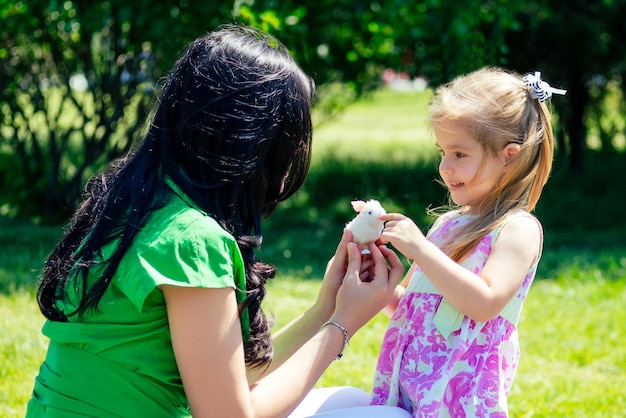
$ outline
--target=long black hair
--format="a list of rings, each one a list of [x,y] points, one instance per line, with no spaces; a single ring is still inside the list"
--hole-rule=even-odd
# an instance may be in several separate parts
[[[255,365],[265,364],[271,357],[272,351],[268,321],[260,306],[265,294],[265,282],[275,275],[275,267],[257,260],[255,250],[262,241],[261,221],[275,210],[277,204],[294,194],[303,184],[310,166],[312,129],[310,110],[313,82],[301,71],[284,46],[265,33],[245,26],[229,25],[194,40],[178,59],[162,88],[158,105],[142,143],[127,156],[111,164],[107,171],[90,179],[85,188],[84,200],[71,219],[60,242],[47,259],[37,295],[41,312],[52,321],[68,321],[68,315],[81,315],[96,308],[127,249],[152,212],[163,206],[170,199],[171,191],[164,181],[168,176],[199,206],[215,219],[236,239],[244,259],[248,297],[239,309],[248,309],[252,338],[245,344],[246,362]],[[86,281],[89,268],[99,263],[102,246],[117,239],[116,251],[104,263],[103,272],[94,283]],[[83,290],[76,312],[64,313],[58,308],[57,301],[64,298],[67,286]]]

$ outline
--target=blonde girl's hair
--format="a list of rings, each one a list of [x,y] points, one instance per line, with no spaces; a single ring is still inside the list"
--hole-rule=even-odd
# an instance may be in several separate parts
[[[538,99],[531,98],[528,87],[520,75],[500,68],[487,67],[457,78],[437,89],[431,101],[429,118],[431,126],[443,128],[454,125],[467,130],[481,145],[488,154],[493,155],[501,151],[510,143],[520,144],[520,151],[514,159],[508,162],[510,166],[498,185],[484,200],[478,208],[478,217],[467,224],[443,249],[456,262],[463,260],[487,233],[501,225],[508,215],[519,210],[533,211],[550,174],[553,157],[553,134],[548,107]]]

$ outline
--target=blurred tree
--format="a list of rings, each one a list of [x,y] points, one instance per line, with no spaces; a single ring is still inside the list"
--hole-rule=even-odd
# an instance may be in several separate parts
[[[443,2],[439,0],[388,0],[382,1],[338,0],[243,0],[236,3],[234,16],[241,21],[261,28],[275,35],[285,43],[306,72],[312,75],[321,87],[318,104],[318,114],[328,114],[341,109],[355,97],[381,85],[384,71],[388,71],[408,85],[417,77],[423,77],[432,86],[448,81],[457,75],[488,64],[506,64],[507,50],[504,34],[520,29],[515,16],[524,3],[520,0],[460,0]],[[327,94],[327,86],[334,86],[336,81],[342,83],[343,89],[332,88]]]
[[[541,70],[548,81],[556,87],[562,86],[568,90],[567,95],[553,102],[560,118],[559,147],[568,158],[570,172],[583,172],[589,125],[595,125],[598,129],[598,134],[603,140],[605,151],[612,147],[607,135],[615,128],[599,123],[604,112],[603,105],[615,79],[620,86],[626,62],[623,52],[626,30],[622,22],[626,16],[626,3],[622,0],[572,0],[565,2],[554,0],[526,1],[519,16],[523,32],[507,36],[506,41],[511,51],[509,58],[511,67],[523,71]]]
[[[64,219],[75,207],[84,180],[108,161],[125,153],[140,134],[156,85],[187,42],[222,23],[235,21],[257,26],[277,36],[288,47],[305,71],[313,76],[324,95],[317,96],[333,110],[381,83],[382,70],[388,68],[409,78],[424,77],[432,87],[484,65],[500,65],[522,72],[541,70],[552,85],[568,89],[568,95],[554,102],[563,129],[558,129],[559,148],[568,151],[572,170],[582,169],[588,127],[584,124],[591,118],[606,150],[611,150],[611,136],[625,127],[601,120],[610,93],[621,92],[612,106],[624,107],[626,61],[622,53],[626,32],[623,22],[626,12],[626,0],[418,0],[234,0],[230,2],[193,2],[189,0],[110,0],[103,2],[92,0],[0,0],[0,177],[0,215],[38,216],[50,220]]]
[[[237,10],[242,20],[276,34],[292,51],[303,67],[322,84],[337,78],[349,82],[360,92],[379,83],[382,69],[390,67],[399,72],[405,72],[409,77],[424,76],[434,85],[447,81],[457,75],[488,64],[505,63],[508,51],[505,34],[521,29],[516,16],[525,3],[521,0],[465,0],[461,1],[421,0],[389,0],[385,1],[335,0],[242,0]]]
[[[42,217],[49,220],[63,220],[73,209],[79,198],[82,185],[86,177],[109,161],[127,152],[135,138],[139,136],[157,80],[170,66],[185,42],[223,22],[232,10],[208,1],[193,5],[188,1],[136,1],[110,0],[106,2],[85,0],[71,1],[30,0],[19,2],[2,0],[0,4],[0,19],[3,29],[0,35],[0,143],[0,214]],[[202,21],[191,16],[207,16]]]
[[[614,99],[616,89],[626,98],[626,60],[622,51],[626,40],[626,0],[466,0],[449,1],[433,0],[342,1],[244,0],[241,7],[249,21],[255,23],[264,22],[267,30],[274,31],[289,42],[304,67],[322,83],[337,78],[350,82],[358,93],[378,83],[383,68],[391,68],[409,78],[424,76],[432,88],[484,65],[503,66],[524,73],[540,70],[553,86],[567,88],[568,94],[552,102],[558,122],[555,128],[559,144],[559,154],[568,158],[570,172],[583,171],[589,128],[594,127],[604,151],[615,152],[612,139],[617,134],[624,134],[624,127],[605,117],[607,108],[624,107],[624,101]]]

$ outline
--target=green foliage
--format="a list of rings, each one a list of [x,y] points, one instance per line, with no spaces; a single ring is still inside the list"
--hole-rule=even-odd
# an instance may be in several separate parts
[[[621,53],[625,34],[623,22],[626,11],[626,3],[622,0],[613,1],[597,0],[574,0],[566,2],[555,0],[524,1],[517,18],[522,29],[519,33],[510,32],[505,35],[505,43],[511,52],[507,58],[508,67],[522,72],[540,70],[548,81],[555,86],[564,86],[568,91],[566,96],[553,102],[559,116],[561,134],[559,138],[563,154],[568,158],[568,169],[574,173],[587,168],[586,153],[589,138],[588,131],[597,127],[597,120],[604,111],[602,107],[605,96],[614,94],[614,82],[624,89],[624,57]],[[601,128],[600,137],[614,137],[613,126]],[[623,108],[623,103],[611,108],[618,109]],[[610,138],[605,144],[611,146]],[[623,135],[623,130],[614,133]]]
[[[231,12],[230,8],[211,2],[196,3],[173,1],[167,2],[110,0],[106,2],[29,0],[22,2],[1,1],[0,16],[3,28],[0,41],[0,214],[56,222],[67,218],[79,199],[82,186],[86,179],[110,161],[126,153],[141,134],[157,81],[172,65],[179,52],[188,41],[224,22]],[[206,16],[193,25],[189,25],[193,16]]]
[[[30,398],[36,374],[44,357],[48,341],[41,333],[41,327],[43,323],[43,317],[39,312],[32,291],[22,291],[6,294],[0,293],[0,338],[0,416],[7,418],[24,417],[26,404]],[[1,245],[2,250],[6,249],[6,245]],[[37,236],[33,233],[31,239]]]
[[[536,211],[547,229],[560,233],[573,232],[580,234],[584,231],[591,234],[622,230],[626,225],[626,220],[623,215],[624,196],[623,187],[620,183],[620,173],[626,162],[626,154],[622,152],[605,153],[597,151],[588,151],[586,157],[586,167],[584,171],[570,171],[565,167],[567,163],[561,159],[556,161],[554,171],[546,186]],[[624,238],[608,232],[611,237],[618,242],[624,242]]]
[[[244,22],[258,26],[279,36],[290,48],[305,70],[314,75],[319,84],[338,79],[352,83],[360,90],[366,90],[377,84],[381,69],[387,67],[415,76],[423,75],[436,84],[450,80],[453,76],[485,65],[502,63],[508,51],[504,38],[506,33],[519,30],[520,26],[517,17],[523,2],[509,2],[502,0],[477,0],[458,2],[393,0],[388,2],[351,0],[338,2],[328,1],[294,1],[258,0],[243,2],[237,7],[235,15]]]
[[[626,1],[572,1],[442,0],[341,1],[247,0],[227,2],[193,2],[186,0],[93,1],[1,0],[0,5],[0,127],[0,215],[53,222],[66,219],[80,197],[81,186],[87,178],[111,160],[125,153],[140,136],[157,81],[167,72],[186,43],[223,23],[239,22],[257,26],[273,34],[288,47],[305,71],[312,75],[320,88],[320,111],[329,116],[344,108],[351,99],[380,86],[382,69],[389,68],[410,78],[423,75],[434,86],[484,65],[500,65],[523,72],[541,70],[552,84],[568,88],[568,95],[554,102],[560,119],[559,138],[563,158],[570,158],[566,169],[576,171],[585,167],[588,127],[607,152],[618,150],[612,138],[624,135],[624,124],[606,120],[607,109],[624,113],[623,86],[624,73],[623,44]],[[609,94],[620,99],[607,108],[604,101]],[[338,85],[347,86],[336,99],[330,97]]]

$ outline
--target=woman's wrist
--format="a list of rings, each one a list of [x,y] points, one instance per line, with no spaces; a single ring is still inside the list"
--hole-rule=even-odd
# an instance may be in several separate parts
[[[338,360],[342,358],[345,348],[349,345],[349,341],[350,337],[349,332],[346,327],[345,327],[339,322],[335,320],[331,319],[322,324],[320,331],[326,327],[330,326],[335,328],[341,331],[343,338],[343,343],[341,348],[334,360]]]
[[[309,315],[317,321],[319,326],[330,319],[334,311],[334,306],[328,306],[325,304],[319,302],[318,299],[308,310]]]

